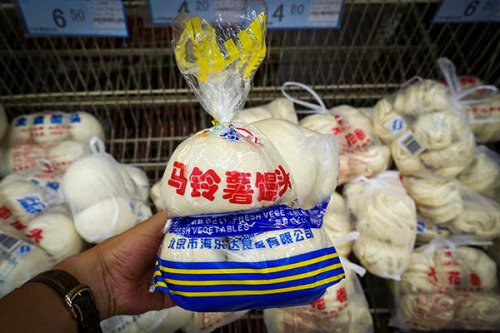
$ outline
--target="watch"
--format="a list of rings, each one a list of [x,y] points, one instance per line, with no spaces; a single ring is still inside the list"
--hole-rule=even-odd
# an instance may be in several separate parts
[[[65,303],[74,318],[77,322],[79,332],[102,332],[100,325],[100,315],[95,302],[93,294],[89,286],[81,284],[77,279],[67,272],[60,270],[49,270],[39,274],[26,283],[34,282],[41,283],[48,285],[63,297]]]

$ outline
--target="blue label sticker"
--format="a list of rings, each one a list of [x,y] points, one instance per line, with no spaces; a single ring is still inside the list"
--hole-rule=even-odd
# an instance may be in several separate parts
[[[443,1],[434,18],[433,23],[464,23],[487,22],[500,22],[500,0],[443,0]]]
[[[268,16],[267,27],[271,29],[296,28],[339,28],[343,6],[343,0],[295,0],[291,1],[275,0],[268,0]],[[169,1],[157,0],[149,0],[152,24],[167,25],[171,24],[176,15],[181,12],[188,12],[196,16],[199,16],[208,20],[212,20],[216,12],[224,11],[227,12],[232,9],[237,12],[246,5],[246,1],[242,0],[173,0]],[[235,16],[228,13],[229,17]]]
[[[18,0],[19,7],[22,14],[28,35],[41,36],[96,36],[119,37],[128,37],[128,32],[125,12],[123,2],[118,0]]]
[[[426,227],[425,222],[418,220],[417,223],[417,233],[424,233],[426,229]]]
[[[181,217],[174,217],[172,221],[169,232],[186,237],[221,237],[260,233],[267,231],[285,229],[300,229],[321,228],[328,201],[309,210],[297,208],[291,208],[284,205],[280,205],[256,211],[251,211],[212,215]],[[308,238],[308,234],[304,236]]]

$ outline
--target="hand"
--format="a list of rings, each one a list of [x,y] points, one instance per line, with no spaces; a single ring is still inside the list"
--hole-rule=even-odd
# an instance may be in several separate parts
[[[137,314],[152,310],[157,310],[169,307],[173,305],[169,297],[164,292],[149,293],[149,289],[153,276],[156,255],[164,236],[163,229],[169,215],[164,211],[160,211],[148,220],[121,234],[111,238],[92,248],[80,254],[66,259],[53,268],[64,270],[76,277],[81,283],[89,285],[93,292],[100,312],[101,320],[119,314]]]

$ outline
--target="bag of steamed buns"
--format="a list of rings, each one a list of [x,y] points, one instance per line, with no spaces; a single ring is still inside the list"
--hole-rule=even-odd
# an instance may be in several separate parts
[[[166,292],[177,305],[189,310],[203,312],[229,312],[249,309],[310,304],[319,298],[327,288],[339,282],[345,275],[338,255],[322,227],[323,218],[329,198],[335,189],[338,172],[338,158],[337,143],[334,136],[320,134],[280,119],[265,119],[245,125],[232,123],[233,117],[243,108],[253,74],[265,56],[265,37],[266,7],[263,1],[249,1],[241,12],[237,11],[218,13],[214,25],[198,17],[181,14],[174,20],[174,50],[179,68],[204,108],[215,120],[215,126],[201,131],[181,143],[171,156],[159,185],[159,205],[174,216],[165,227],[165,236],[158,254],[152,289]]]
[[[398,280],[406,268],[416,240],[417,214],[414,201],[408,195],[400,180],[401,176],[398,171],[386,171],[373,178],[367,178],[361,177],[356,179],[344,186],[344,193],[349,209],[356,220],[356,229],[361,236],[354,242],[353,251],[363,267],[373,274],[388,279]]]
[[[91,154],[80,159],[73,163],[62,177],[62,190],[71,210],[77,231],[83,239],[90,243],[99,243],[130,228],[152,216],[152,212],[147,203],[149,191],[149,180],[143,171],[133,166],[118,163],[110,154],[106,153],[103,142],[95,136],[90,143]]]
[[[414,329],[424,331],[431,331],[447,329],[479,330],[498,331],[500,327],[500,317],[498,313],[500,306],[500,297],[498,293],[497,268],[494,261],[486,255],[483,250],[471,246],[482,244],[463,238],[452,238],[448,240],[442,239],[435,239],[429,243],[418,248],[412,253],[408,267],[401,277],[400,281],[394,282],[393,289],[395,296],[395,305],[391,324],[401,329]]]
[[[479,86],[462,91],[456,75],[455,67],[447,58],[439,58],[438,63],[447,82],[448,86],[436,81],[417,78],[393,94],[379,101],[376,105],[374,111],[374,125],[375,133],[385,142],[391,145],[392,156],[399,171],[403,174],[409,176],[432,176],[445,179],[455,178],[473,159],[475,148],[475,139],[469,125],[468,118],[465,106],[470,101],[465,98],[480,89],[497,90],[492,86]]]
[[[37,113],[22,115],[14,118],[5,138],[6,146],[3,153],[3,160],[0,166],[0,175],[30,169],[37,165],[40,160],[49,160],[55,170],[63,172],[77,159],[89,153],[88,147],[90,138],[96,136],[104,141],[104,132],[102,126],[94,116],[82,111],[71,113],[66,113],[59,111],[45,111]]]
[[[305,117],[299,123],[301,127],[324,134],[331,134],[335,135],[339,143],[339,157],[340,167],[338,183],[343,184],[357,177],[361,176],[372,177],[386,170],[389,166],[391,158],[389,148],[381,144],[375,134],[371,120],[362,113],[359,109],[346,105],[338,106],[328,110],[319,96],[309,87],[300,83],[294,82],[286,82],[282,88],[282,93],[291,101],[312,110],[313,114]],[[292,98],[284,88],[296,86],[302,88],[311,94],[319,104],[314,104]]]
[[[363,268],[352,263],[343,257],[342,259],[347,277],[338,284],[327,289],[324,295],[312,304],[294,307],[270,309],[264,310],[264,319],[268,333],[286,333],[290,332],[313,333],[366,333],[373,332],[373,324],[371,314],[362,288],[356,273],[363,277],[366,271]]]

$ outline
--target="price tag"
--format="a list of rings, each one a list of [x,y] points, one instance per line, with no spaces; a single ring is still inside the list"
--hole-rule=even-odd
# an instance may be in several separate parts
[[[120,37],[128,37],[128,32],[125,12],[122,0],[18,0],[18,5],[24,21],[27,33],[34,36],[97,36]]]
[[[267,27],[271,29],[276,28],[339,28],[343,5],[343,0],[295,0],[291,1],[279,0],[268,0],[268,18]],[[173,0],[169,1],[159,0],[149,0],[151,15],[151,20],[153,24],[169,25],[178,13],[185,12],[211,20],[217,11],[227,11],[232,9],[236,12],[238,8],[245,5],[246,1],[242,0]],[[228,17],[233,17],[234,15],[229,14]]]
[[[500,0],[443,0],[443,1],[434,18],[433,23],[463,23],[486,22],[500,22]]]
[[[151,23],[157,25],[170,25],[179,12],[188,12],[196,16],[202,17],[208,20],[212,19],[215,14],[215,1],[211,0],[171,0],[167,1],[163,0],[149,0],[151,15]]]

